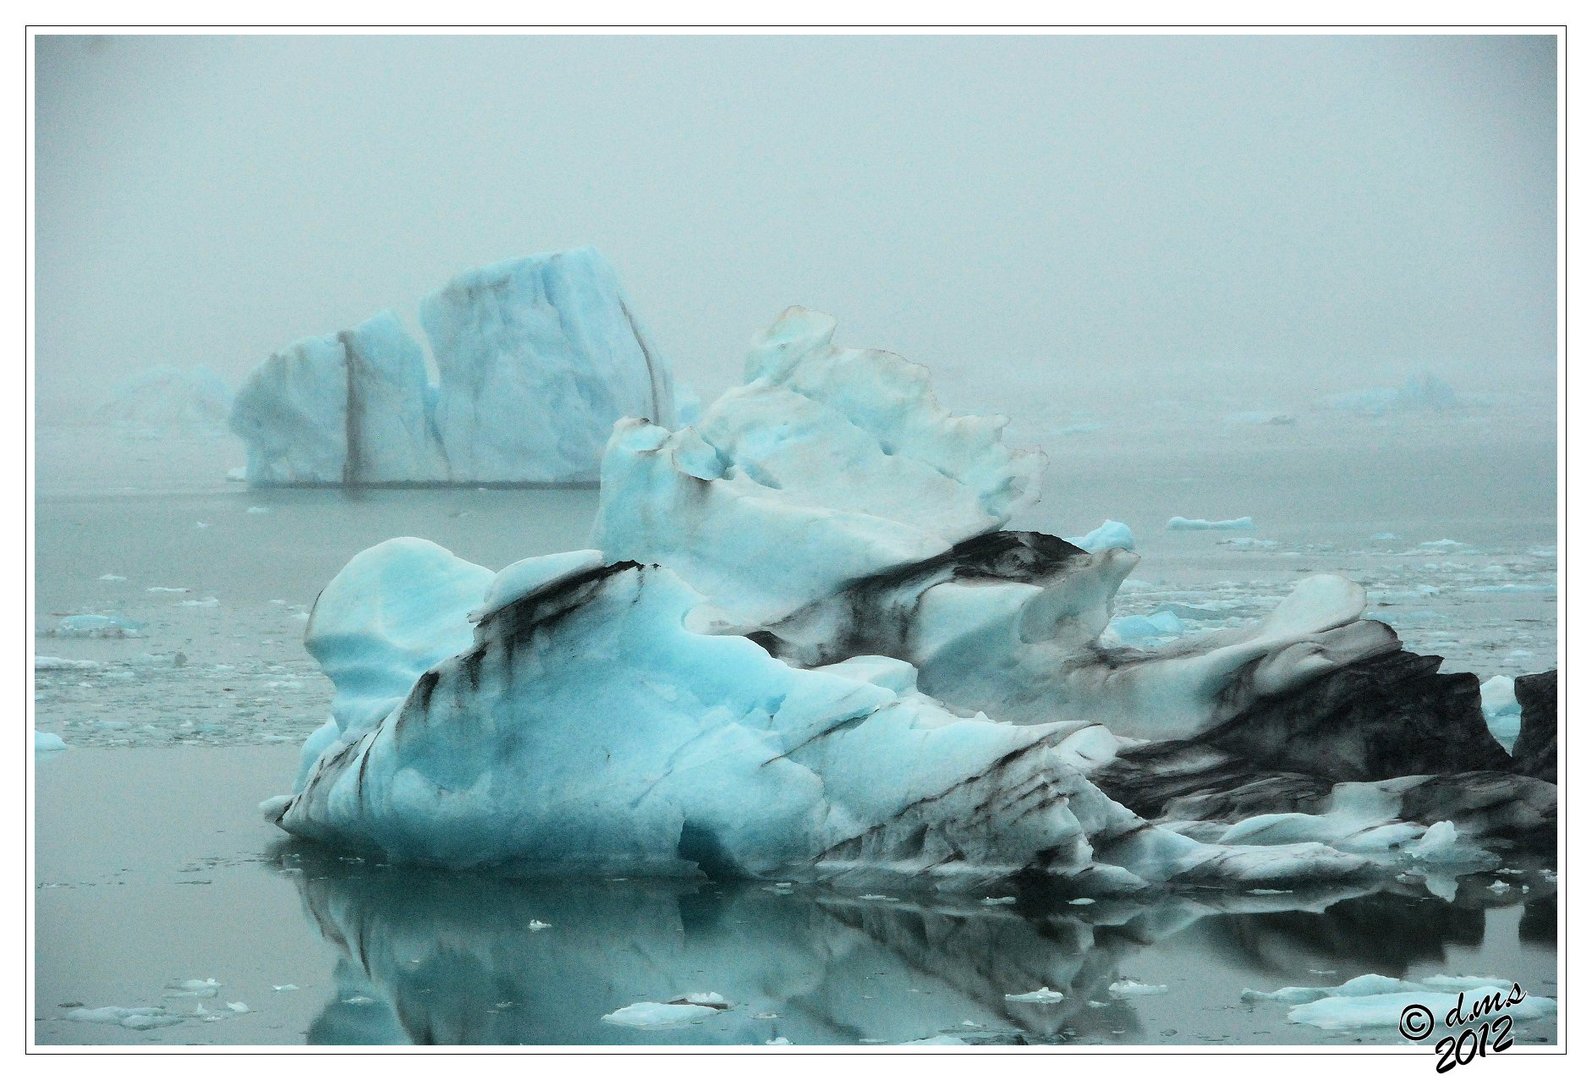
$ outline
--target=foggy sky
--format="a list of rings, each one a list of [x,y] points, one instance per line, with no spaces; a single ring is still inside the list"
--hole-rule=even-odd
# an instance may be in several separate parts
[[[155,364],[208,365],[235,384],[267,354],[299,337],[340,330],[390,306],[416,331],[418,300],[461,270],[498,259],[592,243],[609,257],[675,370],[710,397],[737,378],[746,341],[793,302],[835,313],[842,343],[889,348],[933,367],[959,390],[952,406],[1089,410],[1091,400],[1196,396],[1283,403],[1435,371],[1463,390],[1552,389],[1555,369],[1555,43],[1552,37],[272,37],[39,38],[36,55],[36,380],[41,423],[97,406],[114,380]]]

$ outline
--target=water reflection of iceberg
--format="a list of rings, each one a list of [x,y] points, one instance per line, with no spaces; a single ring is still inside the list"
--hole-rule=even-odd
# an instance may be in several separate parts
[[[508,880],[346,861],[303,847],[281,855],[300,884],[307,915],[340,953],[336,992],[308,1034],[315,1043],[720,1045],[901,1043],[947,1033],[969,1042],[1148,1042],[1159,1036],[1139,1020],[1140,1003],[1113,998],[1107,988],[1153,944],[1194,931],[1203,949],[1260,978],[1272,967],[1289,979],[1352,954],[1352,941],[1375,942],[1386,968],[1440,956],[1445,942],[1474,938],[1484,912],[1466,905],[1422,904],[1418,917],[1400,912],[1415,899],[1347,890],[1269,897],[1218,892],[1142,905],[1116,901],[1049,911],[964,898],[891,899],[702,882]],[[634,1029],[603,1023],[602,1017],[636,1001],[664,1002],[701,991],[722,994],[731,1008],[676,1027]],[[1012,1002],[1005,997],[1045,986],[1065,995],[1055,1004]],[[1394,941],[1383,932],[1393,919],[1402,930]]]

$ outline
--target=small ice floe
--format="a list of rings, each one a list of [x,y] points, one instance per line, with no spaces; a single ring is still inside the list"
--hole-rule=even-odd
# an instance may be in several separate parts
[[[1106,1002],[1091,1000],[1089,1000],[1086,1005],[1091,1008],[1106,1008],[1110,1006],[1111,1002]]]
[[[711,1017],[722,1011],[722,1007],[679,1002],[637,1002],[600,1017],[603,1022],[635,1028],[652,1028],[667,1027]]]
[[[34,662],[34,671],[75,670],[87,670],[96,669],[101,666],[98,662],[87,660],[78,660],[49,656],[36,656]]]
[[[268,514],[272,511],[267,507],[261,506],[249,506],[246,511],[247,514]]]
[[[880,894],[864,894],[857,898],[864,901],[898,902],[899,898],[892,896]]]
[[[1218,545],[1229,547],[1235,550],[1267,550],[1277,548],[1278,541],[1251,537],[1234,537],[1218,541]]]
[[[1167,521],[1166,530],[1173,531],[1236,530],[1254,529],[1253,517],[1249,516],[1228,519],[1214,520],[1200,518],[1194,519],[1178,516],[1174,516]]]
[[[246,1003],[240,1001],[236,1002],[226,1002],[227,1009],[236,1014],[240,1014],[247,1013],[251,1011],[249,1007]]]
[[[39,753],[52,753],[66,750],[68,747],[58,734],[41,732],[34,730],[34,752]]]
[[[1083,897],[1068,900],[1068,905],[1079,906],[1093,905],[1097,901],[1093,898]]]
[[[527,925],[527,929],[533,932],[541,931],[550,928],[552,924],[535,919],[532,919]]]
[[[1381,542],[1396,541],[1401,538],[1395,533],[1385,531],[1374,534],[1368,538],[1372,541],[1377,541]]]
[[[1288,1020],[1328,1030],[1383,1028],[1422,1038],[1432,1031],[1407,1031],[1401,1026],[1410,1006],[1422,1006],[1433,1016],[1443,1016],[1455,1005],[1457,993],[1466,993],[1468,1000],[1497,993],[1510,998],[1515,984],[1511,981],[1490,977],[1436,975],[1417,980],[1401,980],[1377,974],[1366,974],[1334,987],[1285,987],[1269,993],[1245,989],[1240,998],[1247,1002],[1268,1001],[1290,1006]],[[1530,996],[1508,1005],[1507,1011],[1516,1022],[1557,1014],[1556,999]]]
[[[787,895],[793,891],[793,883],[789,882],[775,882],[769,885],[764,886],[764,890],[778,894]]]
[[[275,992],[287,992],[296,991],[300,988],[294,984],[284,984],[280,985],[273,985],[271,989]]]
[[[1546,882],[1552,884],[1556,884],[1558,880],[1558,876],[1556,871],[1547,868],[1543,868],[1539,872]]]
[[[202,1002],[197,1002],[195,1008],[193,1016],[198,1018],[203,1022],[217,1022],[225,1018],[223,1015],[206,1009]]]
[[[722,995],[715,992],[692,992],[675,999],[671,999],[670,1004],[686,1004],[704,1006],[721,1010],[730,1008],[730,1004]]]
[[[1014,896],[1008,896],[992,897],[986,896],[979,902],[983,905],[990,906],[1015,905],[1018,899]]]
[[[50,636],[74,638],[115,638],[140,636],[144,628],[143,624],[117,615],[75,614],[62,618],[55,628],[48,632]]]
[[[1338,973],[1336,969],[1308,969],[1308,973],[1317,976],[1323,976],[1334,975]]]
[[[98,580],[111,582],[128,580],[125,576],[111,573],[106,573],[99,576]]]
[[[1168,992],[1168,985],[1144,984],[1131,979],[1125,979],[1110,984],[1107,991],[1114,997],[1121,998],[1164,994]]]
[[[1423,542],[1418,546],[1422,549],[1431,550],[1451,550],[1468,546],[1461,542],[1446,538],[1438,540]]]
[[[196,607],[213,608],[219,606],[219,600],[215,597],[212,596],[201,599],[191,599],[180,601],[180,606],[191,607]]]
[[[340,1000],[342,1004],[356,1006],[367,1006],[376,1004],[375,999],[365,995],[361,995],[357,994]]]
[[[190,587],[175,587],[151,586],[146,589],[146,592],[153,593],[188,593],[192,591]]]
[[[200,979],[174,980],[167,982],[163,996],[169,998],[191,997],[200,998],[212,998],[216,996],[221,985],[218,981],[212,978]]]
[[[183,1023],[184,1017],[168,1013],[164,1007],[130,1007],[106,1006],[97,1008],[74,1008],[64,1014],[63,1019],[80,1022],[112,1024],[135,1030],[143,1030]]]
[[[1052,990],[1045,985],[1038,989],[1030,992],[1019,994],[1005,994],[1005,1000],[1020,1003],[1047,1004],[1054,1004],[1064,1000],[1064,995],[1057,991]]]
[[[1507,883],[1501,880],[1496,879],[1487,887],[1489,891],[1500,894],[1509,891],[1511,886]]]

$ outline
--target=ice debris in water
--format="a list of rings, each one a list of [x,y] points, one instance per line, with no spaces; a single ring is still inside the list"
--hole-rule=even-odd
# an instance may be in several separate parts
[[[1481,684],[1481,701],[1483,713],[1488,729],[1505,749],[1512,751],[1520,732],[1521,716],[1521,707],[1515,696],[1514,678],[1498,675]]]
[[[98,580],[110,582],[126,581],[127,577],[111,573],[101,574]]]
[[[67,750],[67,745],[58,734],[41,732],[35,729],[34,734],[34,752],[57,752]]]
[[[527,924],[527,929],[534,932],[541,931],[550,928],[552,924],[534,919]]]
[[[1170,531],[1238,530],[1254,529],[1253,518],[1248,516],[1223,520],[1194,519],[1178,516],[1174,516],[1167,521],[1166,529]]]
[[[280,985],[273,985],[272,990],[276,992],[287,992],[296,991],[300,988],[294,984],[284,984]]]
[[[90,670],[99,668],[101,664],[95,661],[69,659],[50,656],[36,656],[34,662],[34,671],[77,670]]]
[[[1148,996],[1164,994],[1168,992],[1168,986],[1142,983],[1129,979],[1125,979],[1111,983],[1107,990],[1113,997],[1122,998],[1140,996]]]
[[[1057,991],[1052,990],[1047,986],[1043,986],[1038,989],[1030,992],[1004,995],[1007,1001],[1019,1003],[1050,1004],[1058,1003],[1064,999],[1064,995]]]

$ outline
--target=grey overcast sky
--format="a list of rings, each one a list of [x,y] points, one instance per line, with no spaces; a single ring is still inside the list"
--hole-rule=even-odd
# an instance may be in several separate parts
[[[1281,402],[1396,381],[1429,368],[1462,390],[1552,392],[1555,367],[1556,42],[1550,37],[1435,36],[837,37],[40,37],[36,43],[36,373],[40,421],[78,416],[104,399],[113,381],[153,364],[207,365],[235,384],[271,351],[297,338],[337,330],[391,306],[413,327],[418,300],[464,268],[516,255],[593,243],[609,257],[676,370],[710,396],[735,380],[746,341],[793,302],[835,313],[843,343],[887,347],[932,366],[975,399],[986,381],[1008,388],[988,401],[945,398],[958,411],[1031,399],[1086,412],[1092,400],[1214,396]]]

